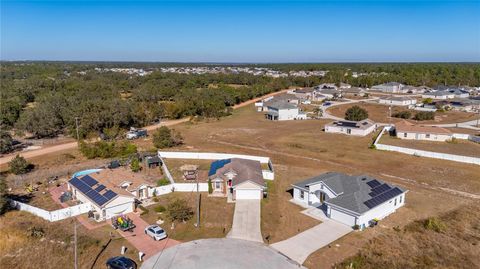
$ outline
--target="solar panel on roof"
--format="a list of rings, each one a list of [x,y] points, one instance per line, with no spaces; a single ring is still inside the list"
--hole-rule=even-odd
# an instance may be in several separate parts
[[[81,192],[85,194],[92,190],[91,189],[91,188],[83,182],[77,178],[75,177],[69,181],[70,184],[76,188]]]
[[[103,196],[108,200],[110,200],[116,196],[117,196],[117,193],[113,192],[112,190],[108,190]]]
[[[82,177],[81,180],[82,181],[86,184],[91,187],[97,184],[99,182],[88,175],[86,175]]]
[[[345,126],[348,127],[356,127],[356,124],[358,123],[354,122],[347,122],[341,121],[339,125]]]
[[[108,200],[97,192],[95,191],[91,191],[86,194],[94,203],[95,203],[101,206],[107,202],[108,202]]]
[[[392,198],[397,196],[404,192],[398,188],[396,187],[394,188],[389,190],[363,203],[370,209],[387,201]]]
[[[103,185],[99,185],[99,186],[95,188],[95,191],[99,192],[105,189],[106,187]]]
[[[383,184],[372,189],[372,191],[368,194],[373,197],[374,197],[378,195],[391,189],[391,187],[387,184],[385,183]]]
[[[366,183],[366,184],[372,188],[372,189],[380,185],[381,185],[380,182],[375,179],[374,179],[370,181]]]

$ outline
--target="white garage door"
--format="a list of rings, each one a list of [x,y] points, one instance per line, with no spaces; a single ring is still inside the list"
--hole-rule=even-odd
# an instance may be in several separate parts
[[[127,203],[125,204],[117,205],[112,207],[106,208],[106,216],[104,216],[108,219],[110,218],[121,214],[125,214],[129,213],[133,211],[132,208],[133,207],[132,203]]]
[[[261,199],[261,189],[237,189],[236,192],[236,199]]]
[[[333,219],[337,221],[345,224],[350,226],[354,226],[355,224],[355,217],[344,213],[336,210],[335,209],[331,209],[331,219]]]

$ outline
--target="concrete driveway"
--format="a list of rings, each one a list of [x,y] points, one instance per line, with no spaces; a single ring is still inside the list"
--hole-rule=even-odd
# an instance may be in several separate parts
[[[221,239],[204,239],[183,243],[169,248],[164,251],[159,253],[148,259],[142,265],[140,269],[206,269],[273,269],[292,269],[305,268],[262,243],[225,238]]]
[[[336,240],[352,231],[351,227],[329,219],[324,219],[322,223],[297,235],[283,241],[277,242],[270,246],[279,251],[291,259],[302,265],[310,254]]]
[[[236,200],[233,222],[231,231],[228,233],[227,238],[231,238],[240,239],[259,242],[263,242],[262,235],[261,236],[260,217],[261,213],[260,212],[260,200]]]

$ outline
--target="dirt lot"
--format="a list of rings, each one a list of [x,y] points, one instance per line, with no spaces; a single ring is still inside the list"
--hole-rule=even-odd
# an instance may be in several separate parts
[[[0,218],[0,268],[9,268],[36,269],[40,267],[47,268],[73,268],[74,255],[73,242],[73,223],[72,219],[57,222],[51,224],[26,212],[11,211]],[[125,255],[137,261],[133,246],[132,246],[109,226],[104,226],[94,230],[86,230],[80,223],[77,227],[78,235],[78,260],[79,268],[105,268],[105,263],[108,258],[120,255],[121,247],[125,246],[129,249]],[[31,231],[34,227],[37,231],[36,236]],[[110,232],[112,232],[112,240],[108,244],[110,237]]]
[[[190,180],[188,181],[184,179],[183,174],[180,168],[184,165],[198,165],[197,175],[200,182],[207,182],[208,178],[208,172],[211,164],[211,160],[199,160],[177,159],[164,159],[165,162],[169,170],[173,177],[176,182],[197,182],[194,180]]]
[[[328,109],[329,113],[335,116],[343,118],[347,109],[355,105],[357,105],[367,110],[369,114],[369,118],[375,122],[388,123],[394,123],[402,119],[397,118],[389,118],[389,107],[390,106],[363,102],[336,106]],[[435,120],[427,121],[422,121],[419,123],[425,124],[443,123],[442,124],[470,121],[479,118],[475,113],[471,113],[455,111],[449,111],[447,112],[436,112]],[[412,117],[419,111],[411,110],[406,109],[408,108],[397,106],[392,106],[392,115],[398,112],[407,110],[411,112]],[[414,123],[416,121],[410,120]]]
[[[196,229],[193,224],[196,223],[196,193],[181,193],[177,192],[157,197],[159,202],[146,208],[149,212],[140,216],[149,223],[155,223],[159,218],[165,221],[161,226],[166,230],[170,238],[182,241],[189,241],[204,238],[210,238],[225,237],[231,227],[233,218],[234,204],[226,203],[226,198],[214,197],[208,197],[208,194],[202,192],[201,201],[200,228]],[[195,212],[194,217],[185,223],[177,223],[172,231],[171,224],[166,215],[168,213],[158,213],[154,210],[159,204],[166,208],[169,203],[177,199],[185,199]]]
[[[403,147],[422,150],[444,153],[466,156],[476,157],[480,157],[480,144],[471,141],[458,139],[453,142],[444,142],[422,141],[405,140],[390,136],[388,134],[384,134],[379,142],[384,144]]]

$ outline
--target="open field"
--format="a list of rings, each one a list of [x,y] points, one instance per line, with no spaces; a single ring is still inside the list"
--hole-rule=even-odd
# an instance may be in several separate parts
[[[335,116],[343,118],[347,109],[355,105],[365,108],[368,112],[370,119],[376,122],[387,123],[394,123],[402,119],[399,118],[389,118],[389,106],[385,105],[376,104],[372,103],[360,102],[360,103],[335,106],[328,109],[329,113]],[[435,112],[435,120],[417,122],[421,124],[444,124],[451,123],[464,122],[474,120],[478,118],[478,115],[474,113],[461,112],[457,111],[449,111],[445,112]],[[398,112],[405,111],[410,111],[413,117],[418,111],[408,109],[404,107],[396,106],[392,106],[392,115]],[[416,122],[413,120],[409,120],[412,122]]]
[[[384,134],[379,142],[379,143],[396,146],[409,148],[428,151],[451,154],[466,156],[476,157],[480,157],[480,144],[472,142],[472,141],[456,139],[455,142],[446,142],[424,141],[409,140],[401,139],[391,136],[387,134]]]
[[[368,145],[372,142],[373,135],[362,138],[323,133],[322,129],[327,120],[316,120],[281,122],[268,121],[250,105],[237,110],[230,116],[217,120],[196,123],[188,122],[175,126],[185,139],[185,145],[174,150],[219,152],[258,155],[271,157],[275,170],[275,180],[269,183],[269,191],[268,198],[262,201],[262,235],[269,238],[270,243],[277,242],[316,225],[317,221],[300,213],[301,208],[289,202],[292,197],[289,191],[292,183],[324,172],[335,171],[353,174],[367,174],[401,186],[409,190],[406,200],[406,206],[379,224],[376,228],[350,234],[338,240],[331,245],[312,254],[304,264],[310,268],[328,268],[354,254],[372,239],[391,230],[397,226],[402,227],[415,220],[441,214],[477,200],[470,198],[480,193],[480,167],[461,163],[417,157],[369,149]],[[225,198],[210,198],[202,194],[202,228],[195,231],[192,220],[184,224],[178,224],[174,231],[170,230],[168,221],[162,225],[173,238],[184,241],[200,238],[213,237],[223,237],[230,229],[234,204],[227,204]],[[158,197],[160,204],[165,205],[175,196],[184,197],[191,203],[195,203],[194,194],[186,193],[174,193],[169,195]],[[150,206],[148,214],[142,216],[151,224],[160,217]],[[151,148],[151,140],[134,141],[144,148]],[[45,159],[53,157],[31,160],[45,169]],[[78,165],[82,157],[76,157],[70,165]],[[7,215],[9,222],[11,217]]]
[[[34,269],[41,267],[48,268],[73,268],[74,261],[73,234],[74,228],[73,219],[69,219],[53,223],[49,223],[28,213],[15,211],[7,213],[0,218],[0,268],[11,268]],[[125,255],[138,262],[136,253],[131,245],[108,225],[92,230],[87,230],[81,225],[77,224],[78,240],[78,260],[79,268],[105,268],[105,263],[108,258],[120,255],[121,247],[125,246],[129,249]],[[43,235],[37,232],[37,236],[32,235],[31,229],[34,228],[38,231],[42,231]],[[109,244],[110,236],[110,231],[113,236]],[[98,256],[98,261],[94,261]]]
[[[140,216],[149,223],[154,224],[160,218],[165,221],[161,226],[166,230],[169,237],[181,241],[188,241],[205,238],[216,238],[225,237],[228,232],[231,228],[233,218],[234,204],[226,202],[226,198],[214,197],[208,197],[208,193],[202,193],[201,197],[200,222],[200,229],[193,227],[196,222],[196,192],[188,193],[183,193],[175,192],[173,193],[157,197],[158,201],[157,203],[148,207],[149,212]],[[176,223],[174,230],[170,229],[172,224],[166,216],[166,212],[160,214],[155,211],[155,207],[161,205],[167,208],[167,205],[176,199],[185,199],[195,212],[193,218],[185,223]]]

